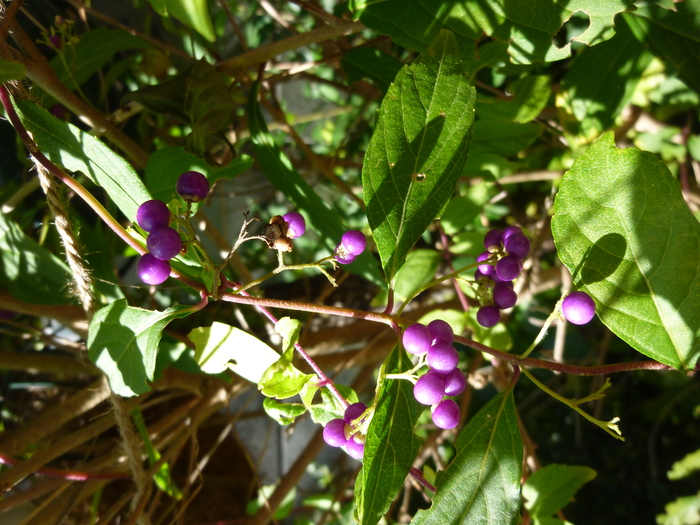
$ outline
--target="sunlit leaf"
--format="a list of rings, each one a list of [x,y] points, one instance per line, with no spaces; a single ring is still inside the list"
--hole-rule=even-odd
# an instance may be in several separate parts
[[[525,506],[533,517],[549,517],[565,507],[583,485],[596,477],[596,471],[587,467],[579,466],[551,464],[538,470],[531,475],[523,486],[522,491]]]
[[[263,400],[263,408],[268,415],[282,425],[288,425],[293,423],[297,417],[305,413],[307,409],[303,404],[297,403],[280,403],[274,399],[268,397]]]

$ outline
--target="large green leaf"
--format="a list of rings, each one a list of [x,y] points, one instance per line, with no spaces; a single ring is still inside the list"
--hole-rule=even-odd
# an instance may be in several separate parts
[[[549,517],[567,505],[582,486],[596,477],[596,471],[588,467],[552,464],[541,469],[532,474],[523,486],[522,492],[526,508],[534,518]]]
[[[439,473],[435,484],[437,491],[431,507],[417,513],[412,523],[416,525],[470,525],[487,524],[514,525],[519,518],[521,464],[523,455],[511,385],[484,406],[461,431],[455,443],[456,455],[446,470]]]
[[[69,290],[72,275],[67,265],[43,246],[24,234],[20,227],[0,211],[0,285],[17,299],[31,303],[44,304],[64,304],[71,301]]]
[[[463,72],[452,33],[445,31],[440,33],[433,45],[412,64],[403,67],[381,105],[377,126],[370,141],[364,161],[362,175],[367,214],[388,282],[391,283],[409,251],[425,230],[445,206],[452,195],[469,149],[470,131],[474,116],[475,91]]]
[[[23,124],[32,134],[35,142],[43,153],[54,163],[72,172],[81,172],[96,184],[103,187],[110,197],[129,220],[136,223],[136,211],[141,204],[152,198],[143,183],[129,163],[122,157],[115,153],[101,141],[76,127],[57,118],[39,106],[22,100],[15,100]]]
[[[622,18],[618,18],[617,31],[614,38],[590,49],[584,49],[579,52],[565,74],[557,102],[570,119],[575,120],[575,125],[567,126],[575,133],[580,133],[589,140],[593,140],[612,125],[623,109],[628,103],[644,71],[651,61],[652,55],[634,36]]]
[[[256,158],[268,179],[289,199],[295,204],[298,210],[305,218],[309,226],[315,230],[330,253],[334,251],[342,236],[347,229],[343,226],[338,212],[331,209],[295,169],[289,160],[275,143],[273,137],[269,132],[257,100],[259,85],[257,84],[249,95],[248,114],[251,137]],[[378,285],[384,284],[371,253],[367,252],[360,255],[355,262],[346,268],[359,274]]]
[[[570,43],[558,49],[551,40],[575,11],[584,11],[590,19],[589,27],[574,40],[590,45],[596,44],[613,37],[615,14],[633,8],[633,0],[530,0],[526,2],[511,0],[475,0],[468,2],[455,2],[451,0],[352,0],[351,7],[365,25],[389,36],[400,45],[416,51],[424,51],[442,28],[456,32],[459,53],[467,61],[476,60],[476,42],[481,39],[482,33],[508,43],[508,52],[513,62],[527,64],[532,62],[560,60],[571,56]]]
[[[4,84],[6,82],[10,80],[16,80],[23,79],[26,71],[24,65],[18,62],[3,60],[5,59],[0,59],[0,84]]]
[[[423,408],[413,397],[413,386],[409,381],[400,379],[385,379],[382,384],[374,414],[367,432],[362,469],[358,475],[355,491],[355,499],[358,522],[362,525],[375,525],[387,511],[403,485],[420,447],[421,440],[414,434],[413,429]],[[386,359],[384,366],[385,372],[389,374],[404,372],[412,367],[411,362],[404,350],[396,346]]]
[[[364,78],[370,79],[385,95],[391,85],[403,64],[391,56],[381,52],[377,49],[366,47],[355,48],[344,54],[341,61],[341,65],[347,76],[348,83],[351,84]]]
[[[189,306],[175,306],[161,312],[142,309],[128,306],[125,298],[114,302],[96,312],[90,324],[87,343],[89,359],[103,371],[108,378],[112,391],[126,397],[140,394],[151,390],[146,381],[153,380],[158,349],[163,329],[171,320],[189,315],[192,311]]]
[[[601,320],[615,333],[643,354],[678,369],[691,370],[700,354],[700,226],[686,205],[677,182],[664,164],[652,154],[632,148],[620,149],[615,147],[613,132],[609,132],[588,148],[564,176],[556,199],[552,230],[560,258],[573,274],[576,287],[589,293],[595,300]]]
[[[165,6],[167,12],[188,26],[194,29],[211,42],[215,41],[216,37],[210,14],[208,9],[207,0],[159,0],[156,2],[152,0],[155,5],[157,3]]]
[[[546,105],[551,93],[551,78],[546,75],[529,75],[511,84],[508,88],[508,92],[512,94],[511,98],[504,100],[493,97],[485,97],[481,96],[477,98],[476,112],[478,119],[489,121],[508,121],[522,123],[530,122],[539,115]]]
[[[471,147],[471,155],[475,156],[492,155],[503,157],[513,156],[531,145],[541,133],[542,129],[538,124],[532,122],[522,123],[515,122],[479,120],[473,125],[473,139]]]

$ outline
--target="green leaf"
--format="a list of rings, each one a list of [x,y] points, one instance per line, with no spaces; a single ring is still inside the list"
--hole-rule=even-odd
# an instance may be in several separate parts
[[[307,409],[305,405],[297,403],[280,403],[274,399],[270,398],[265,398],[263,402],[263,407],[266,413],[273,419],[277,421],[282,425],[287,425],[292,424],[295,420],[295,418],[305,413]]]
[[[377,49],[368,47],[360,47],[352,49],[347,53],[342,56],[341,65],[347,76],[348,84],[352,84],[364,78],[371,80],[385,95],[402,66],[401,62]]]
[[[468,423],[459,434],[455,443],[456,455],[445,471],[438,473],[436,484],[437,491],[430,508],[417,513],[412,523],[416,525],[472,525],[498,523],[504,525],[516,525],[519,516],[522,443],[519,433],[511,385],[485,405]]]
[[[584,11],[590,18],[589,28],[573,40],[592,46],[614,36],[614,18],[617,13],[634,8],[632,0],[530,0],[526,3],[500,0],[483,0],[476,2],[455,2],[448,0],[353,0],[350,7],[365,25],[391,37],[393,41],[409,49],[422,52],[443,28],[456,32],[458,50],[466,63],[476,60],[476,42],[481,40],[482,32],[495,39],[508,43],[508,52],[513,63],[529,64],[534,62],[560,60],[571,56],[570,43],[559,49],[553,44],[553,38],[575,11]]]
[[[697,495],[681,497],[672,502],[665,505],[666,514],[656,515],[656,523],[659,525],[696,525],[700,523],[700,491]]]
[[[39,106],[22,100],[15,100],[23,125],[31,132],[38,148],[53,162],[71,172],[81,172],[93,182],[104,189],[128,219],[135,223],[137,209],[144,202],[151,199],[150,194],[130,164],[122,157],[115,153],[100,140],[70,124],[58,119]]]
[[[188,152],[182,147],[167,147],[156,151],[151,155],[145,168],[144,178],[147,186],[155,199],[161,200],[167,203],[178,196],[175,189],[179,176],[186,171],[198,171],[204,174],[212,185],[219,179],[230,179],[252,167],[254,161],[250,156],[243,154],[233,159],[228,166],[221,168],[214,168],[198,157]],[[193,214],[197,211],[201,203],[192,203]]]
[[[529,75],[509,85],[508,92],[513,94],[512,98],[504,101],[493,97],[477,97],[476,114],[479,119],[491,122],[497,120],[523,123],[530,122],[539,115],[548,102],[551,92],[551,80],[549,76],[543,75]]]
[[[403,68],[390,88],[380,108],[377,126],[370,141],[363,164],[362,178],[368,219],[378,249],[387,280],[391,284],[411,248],[448,202],[454,191],[455,185],[464,164],[469,147],[470,131],[474,116],[475,91],[463,73],[452,33],[446,31],[441,33],[429,50],[422,54],[414,63]]]
[[[207,0],[165,0],[164,4],[165,8],[169,14],[195,30],[211,42],[215,41],[216,37],[207,5]],[[163,5],[162,0],[157,0],[159,5]]]
[[[89,359],[105,373],[114,392],[125,397],[141,394],[150,390],[147,381],[153,379],[158,348],[164,327],[173,319],[185,317],[192,312],[190,306],[175,306],[161,312],[142,309],[128,306],[125,298],[114,302],[96,312],[90,324],[87,343]]]
[[[675,480],[684,478],[690,475],[696,471],[700,470],[700,449],[687,455],[682,459],[674,463],[671,470],[667,474],[668,479]]]
[[[332,419],[344,417],[345,408],[331,392],[327,388],[319,387],[314,383],[309,382],[305,384],[300,394],[304,404],[308,409],[312,419],[316,423],[324,426]],[[358,397],[355,391],[351,388],[344,385],[336,384],[336,388],[346,401],[350,404],[358,402]],[[317,404],[312,403],[315,393],[320,390],[322,402]]]
[[[258,495],[256,500],[248,502],[246,509],[246,514],[253,516],[260,508],[269,505],[268,501],[276,489],[276,485],[264,485],[258,491]],[[288,516],[294,507],[297,492],[295,487],[293,487],[285,496],[273,516],[275,520],[282,520]]]
[[[26,70],[22,63],[0,59],[0,84],[3,84],[11,80],[20,80],[24,78]]]
[[[596,301],[598,317],[617,335],[643,354],[677,369],[692,370],[700,354],[700,257],[700,225],[689,210],[682,196],[679,185],[666,166],[653,155],[633,148],[616,149],[613,133],[609,132],[589,147],[564,176],[556,199],[552,229],[559,256],[572,273],[576,288],[587,292]]]
[[[452,329],[454,333],[460,335],[464,333],[467,322],[468,313],[462,310],[450,309],[434,309],[422,316],[418,321],[422,324],[426,325],[434,320],[439,319],[448,323]]]
[[[542,129],[539,125],[531,122],[522,124],[516,122],[479,120],[474,123],[471,150],[471,155],[495,155],[503,157],[513,156],[530,146],[540,134]]]
[[[40,304],[65,304],[72,301],[69,290],[72,279],[72,273],[66,264],[48,250],[29,237],[25,235],[19,226],[0,211],[0,285],[8,291],[15,298],[26,302]]]
[[[135,101],[144,106],[151,111],[155,113],[166,113],[187,121],[189,118],[184,109],[185,101],[187,94],[187,86],[197,62],[193,62],[185,67],[176,75],[154,85],[147,85],[139,89],[126,94],[121,101],[123,105],[131,101]]]
[[[403,485],[420,447],[421,440],[414,434],[413,429],[423,409],[413,397],[413,386],[410,381],[398,379],[383,379],[373,417],[367,431],[362,468],[357,479],[361,489],[355,489],[355,500],[359,524],[364,525],[375,525],[387,511]],[[382,368],[386,374],[400,373],[411,368],[412,364],[406,353],[397,345],[386,359]]]
[[[235,327],[219,322],[214,322],[211,327],[202,327],[193,329],[187,336],[195,345],[194,359],[204,372],[214,374],[230,369],[240,376],[254,383],[258,383],[267,369],[279,359],[279,354],[267,345],[252,335]]]
[[[447,206],[441,217],[441,224],[444,230],[447,235],[453,235],[463,230],[467,224],[471,223],[478,215],[483,207],[480,206],[467,196],[459,196],[452,199]]]
[[[442,257],[440,253],[434,250],[422,249],[410,251],[406,258],[406,262],[397,273],[395,286],[394,301],[398,304],[413,296],[416,291],[433,280]],[[373,305],[385,305],[388,297],[388,291],[384,288],[373,301]]]
[[[156,449],[150,437],[140,408],[137,406],[132,412],[132,418],[142,440],[151,466],[157,462],[161,458],[161,454]],[[169,464],[165,462],[160,467],[153,477],[156,485],[170,496],[179,501],[183,497],[182,493],[172,479],[170,472]]]
[[[300,393],[308,381],[315,377],[313,374],[304,374],[294,367],[292,363],[294,352],[294,348],[292,345],[278,360],[268,367],[263,374],[258,384],[258,388],[265,396],[272,397],[279,399],[284,399],[292,397]]]
[[[129,49],[134,49],[150,47],[147,42],[125,31],[102,27],[80,34],[79,41],[73,45],[66,45],[61,53],[52,59],[51,65],[64,85],[73,90],[85,83],[90,77],[106,65],[117,52]]]
[[[700,92],[700,0],[686,0],[676,4],[676,10],[672,11],[650,4],[643,5],[633,14],[624,15],[636,36],[643,44],[649,46],[653,53],[673,65],[678,70],[680,78],[693,87],[696,91]]]
[[[282,348],[283,354],[289,352],[293,354],[294,348],[300,337],[302,325],[300,321],[289,317],[282,317],[275,325],[275,332],[281,336],[283,340],[282,343]]]
[[[505,323],[501,322],[490,328],[486,328],[482,326],[477,322],[476,317],[477,309],[472,308],[469,312],[467,324],[472,330],[472,339],[475,341],[501,351],[507,352],[513,347],[513,342]]]
[[[331,209],[295,169],[276,144],[268,130],[257,100],[259,84],[255,84],[251,90],[248,102],[248,114],[251,137],[256,158],[262,170],[273,185],[295,204],[297,211],[304,215],[308,226],[316,231],[326,248],[332,253],[347,229],[342,225],[339,212]],[[359,274],[376,284],[382,285],[383,281],[377,269],[375,260],[367,250],[356,259],[347,269]]]
[[[652,60],[652,54],[636,39],[623,19],[619,17],[614,38],[590,49],[581,50],[565,73],[556,103],[571,121],[569,126],[571,133],[579,133],[589,140],[595,139],[605,130],[612,126],[615,120],[629,102],[643,73]]]
[[[587,467],[551,464],[537,471],[530,476],[522,488],[522,495],[525,501],[525,506],[533,517],[549,517],[567,505],[581,487],[596,477],[596,471]]]

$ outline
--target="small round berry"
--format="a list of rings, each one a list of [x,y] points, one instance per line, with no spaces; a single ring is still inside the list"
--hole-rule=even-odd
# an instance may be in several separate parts
[[[432,412],[432,418],[435,425],[440,428],[445,429],[450,429],[454,428],[459,424],[460,416],[460,412],[459,407],[455,401],[450,399],[445,399],[436,406]]]
[[[562,304],[562,312],[565,318],[570,322],[577,325],[582,325],[591,321],[595,314],[595,304],[591,297],[586,293],[581,291],[576,291],[569,294],[564,300]]]
[[[503,229],[502,238],[502,242],[504,242],[505,244],[506,239],[515,233],[522,234],[522,229],[517,226],[507,226],[507,227]]]
[[[166,226],[150,233],[147,240],[147,247],[154,257],[163,260],[169,260],[179,254],[182,248],[182,242],[179,234],[175,229]]]
[[[425,405],[432,405],[440,402],[445,394],[445,385],[443,377],[436,373],[428,372],[419,378],[414,386],[413,395],[418,402]]]
[[[415,355],[423,355],[428,351],[432,343],[432,337],[428,328],[428,327],[419,323],[414,324],[409,326],[403,331],[402,340],[405,349],[408,352]]]
[[[58,50],[60,50],[61,49],[63,44],[61,36],[57,35],[49,35],[48,39],[52,47]]]
[[[179,176],[176,186],[177,193],[187,201],[198,202],[205,198],[208,194],[210,189],[210,184],[207,178],[202,173],[195,171],[188,171]]]
[[[51,114],[60,119],[65,121],[69,120],[69,111],[62,105],[57,103],[51,106],[49,110]]]
[[[366,238],[364,234],[357,230],[351,230],[344,233],[341,239],[341,243],[348,255],[357,256],[364,252],[366,245]]]
[[[171,269],[170,265],[167,261],[158,259],[148,252],[139,258],[137,265],[137,273],[140,279],[145,283],[151,285],[158,285],[164,282],[169,276]]]
[[[500,314],[499,309],[495,306],[484,306],[479,309],[476,316],[477,322],[482,326],[488,328],[495,326],[500,320]]]
[[[348,253],[346,251],[342,244],[337,244],[335,251],[335,258],[338,263],[343,264],[350,264],[356,260],[356,256]]]
[[[478,271],[480,271],[482,275],[491,276],[495,272],[495,268],[493,264],[482,264],[478,266]],[[477,258],[477,262],[482,262],[488,260],[492,256],[491,252],[486,251],[480,254]]]
[[[514,233],[504,240],[504,246],[507,252],[511,255],[522,259],[526,257],[529,253],[531,245],[530,241],[524,234]]]
[[[455,368],[452,372],[443,376],[445,387],[445,396],[456,396],[462,393],[466,387],[466,376],[459,368]]]
[[[345,435],[346,420],[340,418],[336,418],[328,422],[324,428],[323,433],[324,439],[328,445],[335,447],[340,447],[346,444],[348,440]]]
[[[505,283],[498,283],[494,286],[493,293],[493,301],[495,306],[499,309],[507,309],[513,307],[517,301],[517,295],[511,286]]]
[[[158,229],[168,226],[170,222],[170,212],[166,204],[162,201],[156,199],[152,199],[141,204],[138,209],[136,214],[137,222],[141,228],[147,232],[153,232]]]
[[[304,234],[306,227],[306,223],[304,217],[300,214],[295,212],[291,212],[282,216],[288,225],[287,236],[291,239],[297,238]]]
[[[508,256],[503,257],[497,262],[496,267],[495,275],[503,281],[511,281],[519,276],[522,270],[522,261],[518,258],[509,254]]]
[[[432,338],[432,344],[443,343],[449,345],[451,345],[454,339],[454,333],[451,326],[445,321],[441,319],[435,319],[428,324],[427,327]]]
[[[444,373],[448,373],[455,369],[459,361],[459,357],[455,348],[450,345],[442,343],[437,343],[430,348],[427,355],[427,362],[429,367],[436,372]]]
[[[492,251],[499,251],[502,240],[502,234],[501,230],[497,229],[492,229],[485,235],[484,240],[484,245],[487,250]]]
[[[352,404],[348,406],[344,413],[344,419],[347,424],[349,424],[361,416],[367,410],[367,406],[364,403],[358,402]]]
[[[345,445],[345,449],[348,454],[353,458],[361,461],[363,457],[365,445],[362,443],[356,440],[355,435],[349,439]]]

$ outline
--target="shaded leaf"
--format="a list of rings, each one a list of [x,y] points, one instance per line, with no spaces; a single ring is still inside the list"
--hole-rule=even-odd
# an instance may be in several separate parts
[[[103,371],[108,378],[112,391],[125,397],[141,394],[150,390],[147,381],[152,381],[156,362],[156,356],[163,329],[172,319],[185,317],[192,312],[189,306],[175,306],[161,312],[142,309],[128,306],[125,298],[114,302],[96,312],[89,326],[87,345],[89,359]]]
[[[525,506],[533,517],[549,517],[567,505],[582,486],[596,477],[596,472],[588,467],[551,464],[533,473],[523,486],[522,491]]]
[[[415,292],[435,278],[435,274],[442,258],[441,254],[435,250],[421,249],[410,251],[406,258],[406,262],[397,273],[396,278],[394,298],[395,303],[399,304],[411,297]],[[378,306],[386,304],[388,296],[388,291],[384,288],[372,302],[372,304]]]
[[[473,138],[471,146],[471,155],[495,155],[503,157],[513,156],[530,146],[540,134],[542,129],[539,125],[531,122],[527,123],[522,123],[503,121],[495,121],[479,120],[474,123],[473,130]]]
[[[72,172],[81,172],[93,182],[104,189],[128,219],[135,223],[137,209],[144,202],[151,199],[150,194],[130,164],[122,157],[114,152],[101,141],[76,127],[57,118],[39,106],[22,100],[15,100],[23,124],[32,134],[37,145],[52,162]]]
[[[279,354],[259,339],[248,333],[235,327],[219,322],[214,322],[211,327],[202,327],[193,329],[187,336],[195,345],[194,359],[204,372],[212,374],[219,373],[229,369],[251,382],[258,383],[267,369],[280,358]]]
[[[72,280],[72,273],[66,264],[48,250],[26,235],[17,224],[10,219],[0,210],[0,285],[8,291],[15,298],[29,303],[46,304],[64,304],[75,301],[71,296],[69,286]]]
[[[446,205],[451,196],[469,150],[470,131],[474,114],[475,91],[462,71],[453,35],[446,31],[441,33],[431,48],[423,54],[412,64],[402,69],[381,105],[377,126],[370,141],[363,164],[362,178],[368,218],[387,279],[391,285],[408,252],[429,225]]]
[[[165,7],[170,15],[175,17],[189,27],[194,29],[211,42],[215,41],[216,37],[207,5],[207,0],[165,0]]]
[[[24,65],[18,62],[8,61],[0,58],[0,84],[3,84],[11,80],[19,80],[24,78],[25,74],[25,69]]]
[[[402,66],[401,62],[386,54],[376,49],[368,47],[355,48],[344,54],[341,62],[341,66],[344,70],[347,76],[348,85],[365,78],[371,80],[385,95]]]
[[[492,97],[477,97],[476,114],[479,119],[489,121],[499,120],[523,123],[529,122],[538,116],[546,105],[551,93],[550,85],[551,81],[550,77],[545,75],[529,75],[509,85],[508,91],[513,96],[505,101]]]
[[[358,522],[364,525],[375,525],[387,511],[391,503],[396,497],[403,484],[420,447],[421,440],[414,434],[413,429],[423,408],[413,397],[413,386],[410,381],[398,379],[384,379],[381,385],[374,414],[368,429],[364,451],[363,466],[358,475],[357,482],[362,489],[355,489],[355,499]],[[384,373],[390,374],[403,372],[411,368],[412,364],[404,350],[396,345],[383,364]]]
[[[652,154],[632,148],[616,149],[613,133],[609,132],[589,147],[564,176],[556,199],[552,229],[559,256],[572,273],[576,288],[586,291],[596,302],[598,316],[613,332],[643,354],[678,369],[691,370],[700,355],[700,257],[700,226],[686,205],[677,182],[666,167]]]
[[[438,473],[436,484],[437,491],[430,508],[417,513],[412,523],[418,525],[494,524],[513,525],[518,522],[520,502],[520,483],[522,456],[522,443],[519,433],[511,385],[485,405],[467,424],[460,432],[455,443],[456,455],[445,471]]]
[[[131,101],[137,102],[153,112],[170,114],[187,121],[188,117],[184,109],[185,101],[187,94],[187,86],[188,82],[196,63],[192,63],[184,68],[181,72],[174,76],[155,85],[148,85],[125,95],[122,100],[123,105]]]

